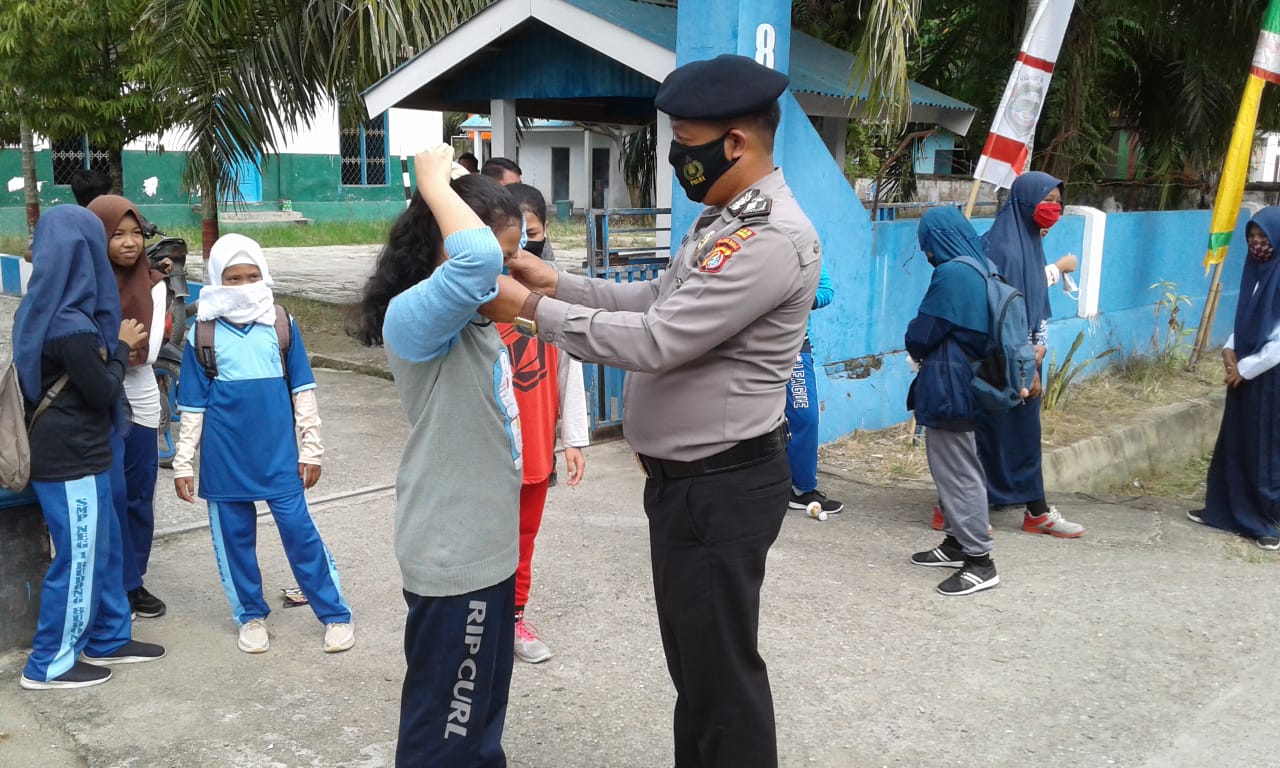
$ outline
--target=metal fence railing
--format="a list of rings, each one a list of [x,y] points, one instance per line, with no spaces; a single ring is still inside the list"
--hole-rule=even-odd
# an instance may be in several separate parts
[[[670,254],[668,245],[670,234],[669,217],[663,226],[658,223],[670,214],[669,208],[627,208],[623,209],[591,209],[587,211],[586,229],[587,243],[586,272],[589,277],[629,283],[656,279],[669,264]],[[589,406],[590,428],[593,434],[602,429],[620,426],[622,421],[625,374],[623,370],[600,364],[588,364],[583,366]]]

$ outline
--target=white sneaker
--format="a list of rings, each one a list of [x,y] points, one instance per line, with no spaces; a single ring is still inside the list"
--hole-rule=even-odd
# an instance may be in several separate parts
[[[266,624],[263,618],[249,620],[240,626],[238,640],[238,647],[241,651],[254,654],[267,652],[269,645],[269,636]]]
[[[323,650],[327,653],[335,653],[344,651],[353,647],[355,641],[353,625],[349,622],[331,623],[326,625]]]

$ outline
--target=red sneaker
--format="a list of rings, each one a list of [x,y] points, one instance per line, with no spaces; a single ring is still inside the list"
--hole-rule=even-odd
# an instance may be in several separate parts
[[[1033,516],[1029,513],[1024,513],[1023,531],[1035,534],[1045,534],[1063,538],[1077,538],[1083,536],[1085,530],[1082,525],[1064,519],[1055,507],[1051,506],[1049,512],[1040,516]]]

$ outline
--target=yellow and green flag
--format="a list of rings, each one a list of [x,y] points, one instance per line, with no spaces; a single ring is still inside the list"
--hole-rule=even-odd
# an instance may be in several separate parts
[[[1280,0],[1271,0],[1265,13],[1250,72],[1230,143],[1214,206],[1208,248],[1204,261],[1206,269],[1225,260],[1226,255],[1239,214],[1251,155],[1263,87],[1268,82],[1280,85]]]

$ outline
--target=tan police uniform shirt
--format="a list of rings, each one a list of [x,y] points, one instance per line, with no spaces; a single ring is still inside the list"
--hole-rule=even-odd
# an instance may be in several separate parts
[[[820,273],[821,249],[817,234],[785,183],[781,170],[775,170],[722,209],[705,208],[666,270],[656,280],[625,284],[561,273],[555,298],[540,301],[536,317],[539,337],[588,362],[598,362],[625,369],[623,433],[635,451],[656,458],[689,461],[711,456],[741,441],[766,434],[782,422],[788,378],[803,340]]]

